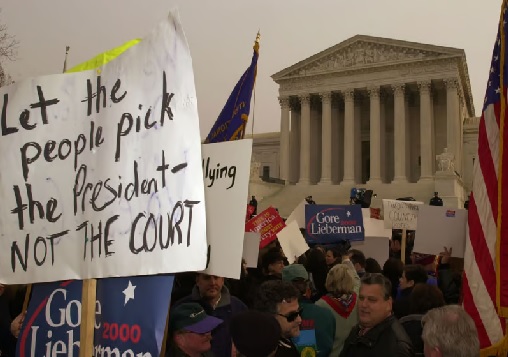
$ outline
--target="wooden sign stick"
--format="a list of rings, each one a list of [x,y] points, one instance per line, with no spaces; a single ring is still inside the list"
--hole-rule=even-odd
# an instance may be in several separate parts
[[[96,279],[88,279],[83,281],[81,317],[80,334],[80,350],[79,357],[89,357],[93,356],[94,342],[95,309],[96,301]]]
[[[26,312],[28,307],[29,302],[32,288],[32,284],[28,284],[27,287],[23,304],[22,312]]]
[[[405,260],[406,244],[407,236],[406,238],[407,233],[406,229],[403,229],[402,233],[401,248],[401,260],[405,265]]]

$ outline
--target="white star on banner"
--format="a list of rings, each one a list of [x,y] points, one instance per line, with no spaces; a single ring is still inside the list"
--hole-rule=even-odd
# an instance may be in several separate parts
[[[134,287],[129,279],[128,287],[123,291],[124,296],[125,294],[125,298],[124,307],[130,299],[134,299],[134,291],[136,287],[135,285]]]
[[[347,211],[347,217],[350,217],[351,215],[350,211]]]

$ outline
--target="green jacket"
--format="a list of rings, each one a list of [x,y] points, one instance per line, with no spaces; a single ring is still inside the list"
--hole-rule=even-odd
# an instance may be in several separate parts
[[[317,306],[308,299],[303,298],[298,302],[303,311],[301,316],[302,320],[302,323],[300,327],[300,336],[293,340],[302,357],[309,355],[304,353],[304,349],[309,348],[314,349],[317,357],[328,357],[331,353],[334,341],[336,325],[334,316],[330,311],[322,307]],[[312,338],[315,341],[312,343]]]

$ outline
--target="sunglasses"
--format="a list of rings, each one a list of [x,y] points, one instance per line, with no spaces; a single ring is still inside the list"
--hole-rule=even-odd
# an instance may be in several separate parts
[[[294,322],[302,313],[304,308],[300,308],[296,311],[294,311],[286,315],[280,314],[276,314],[285,318],[286,318],[287,322],[292,323],[290,322]]]

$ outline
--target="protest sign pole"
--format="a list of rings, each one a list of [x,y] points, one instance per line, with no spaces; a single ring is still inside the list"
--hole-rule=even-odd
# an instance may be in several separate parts
[[[169,318],[170,308],[169,306],[166,321],[165,332],[164,330],[164,335],[161,348],[160,357],[165,357],[166,353],[166,349],[168,336],[169,330]]]
[[[406,249],[407,231],[408,230],[404,229],[402,231],[401,249],[401,260],[405,265],[405,255]]]
[[[82,294],[81,323],[80,328],[80,350],[79,357],[88,357],[93,356],[94,342],[94,331],[96,296],[96,279],[87,279],[82,282],[83,285]]]
[[[28,284],[27,287],[23,304],[22,312],[26,312],[27,311],[30,298],[32,288],[32,284]]]

